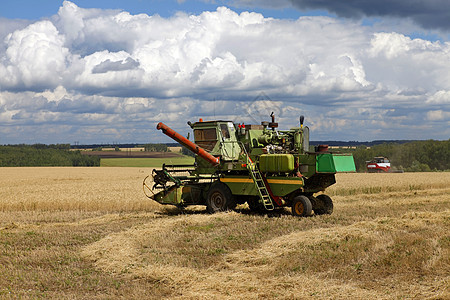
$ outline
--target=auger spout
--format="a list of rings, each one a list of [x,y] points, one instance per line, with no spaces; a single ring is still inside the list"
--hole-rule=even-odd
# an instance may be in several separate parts
[[[196,144],[187,139],[163,123],[159,121],[156,128],[163,131],[163,133],[181,144],[207,161],[214,166],[215,166],[219,165],[220,161],[219,157],[215,157],[202,148]]]

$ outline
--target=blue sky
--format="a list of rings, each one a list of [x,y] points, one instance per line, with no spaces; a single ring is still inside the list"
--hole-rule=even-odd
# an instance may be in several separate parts
[[[180,11],[196,14],[209,10],[214,10],[219,6],[230,4],[229,1],[192,1],[158,0],[94,0],[80,0],[74,2],[78,5],[85,8],[95,8],[124,10],[133,14],[158,14],[164,17],[169,17]],[[63,1],[59,0],[44,0],[40,1],[38,6],[36,0],[15,0],[13,1],[0,1],[0,16],[12,19],[16,18],[21,19],[36,20],[44,17],[48,17],[56,14]],[[305,14],[312,15],[326,15],[329,13],[324,10],[314,10],[302,11],[289,7],[271,8],[265,6],[261,7],[241,4],[243,5],[232,5],[237,12],[241,12],[250,9],[253,11],[263,13],[266,17],[283,18],[291,18],[295,19]]]
[[[317,140],[448,139],[450,135],[450,1],[381,0],[315,1],[311,0],[147,1],[142,0],[112,1],[51,1],[16,0],[0,2],[0,144],[29,143],[100,143],[169,142],[167,138],[153,128],[160,120],[186,135],[189,129],[185,122],[190,120],[219,118],[248,123],[258,123],[269,118],[270,112],[275,111],[282,129],[295,126],[300,114],[306,115],[305,124],[311,128],[311,139]]]
[[[164,17],[168,17],[172,15],[177,11],[184,10],[193,13],[198,13],[205,10],[214,10],[217,5],[196,1],[180,3],[176,1],[152,1],[130,0],[126,1],[116,0],[99,0],[97,1],[81,0],[75,2],[80,6],[86,8],[118,9],[127,11],[133,14],[138,14],[142,13],[151,14],[157,13]],[[4,1],[0,2],[0,13],[2,17],[11,18],[31,19],[34,20],[57,14],[62,2],[61,0],[48,0],[40,1],[38,6],[36,0],[16,0],[14,1]]]

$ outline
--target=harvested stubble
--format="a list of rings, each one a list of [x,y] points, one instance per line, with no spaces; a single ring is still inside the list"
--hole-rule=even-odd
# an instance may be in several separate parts
[[[43,169],[26,169],[29,173],[27,184],[36,186],[27,190],[25,198],[35,201],[33,206],[19,205],[12,197],[20,188],[2,194],[1,209],[6,221],[0,221],[0,234],[8,243],[0,244],[0,259],[5,262],[8,257],[17,257],[0,272],[6,275],[0,279],[0,294],[10,292],[13,296],[57,298],[110,298],[119,296],[124,298],[249,299],[263,298],[300,299],[411,299],[415,298],[448,299],[450,259],[450,199],[450,173],[378,174],[339,174],[336,185],[329,190],[335,200],[334,215],[305,218],[291,217],[288,209],[272,215],[257,215],[244,208],[238,212],[207,215],[202,208],[187,209],[184,213],[149,202],[142,194],[141,182],[146,173],[136,169]],[[22,176],[14,180],[12,174],[21,170],[7,169],[9,175],[2,175],[0,185],[24,183]],[[59,190],[78,191],[80,203],[74,206],[68,196],[59,196]],[[43,270],[59,280],[34,278]],[[49,242],[43,238],[59,232],[61,236]],[[31,263],[25,256],[34,258]]]

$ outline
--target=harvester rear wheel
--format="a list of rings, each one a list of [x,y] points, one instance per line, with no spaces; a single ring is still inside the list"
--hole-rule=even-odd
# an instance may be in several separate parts
[[[292,202],[292,215],[304,217],[305,216],[310,216],[312,213],[312,205],[310,201],[306,196],[300,195],[296,197],[295,197]]]
[[[317,201],[318,199],[319,204],[317,209],[314,209],[314,213],[317,215],[330,214],[332,214],[333,210],[333,204],[332,200],[328,195],[322,194],[316,197]]]
[[[235,203],[233,196],[229,188],[225,184],[221,183],[214,183],[209,190],[206,201],[208,213],[214,213],[222,211],[226,211],[234,208],[236,204]]]

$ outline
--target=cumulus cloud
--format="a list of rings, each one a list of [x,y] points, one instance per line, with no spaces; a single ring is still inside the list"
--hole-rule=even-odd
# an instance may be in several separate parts
[[[450,112],[446,112],[441,110],[436,110],[432,111],[428,111],[427,114],[427,119],[433,121],[438,121],[442,120],[447,119],[450,117]]]
[[[5,38],[6,50],[2,56],[2,63],[0,66],[1,85],[5,87],[15,89],[33,88],[42,89],[51,87],[58,83],[63,77],[63,74],[66,69],[66,60],[69,53],[68,49],[64,47],[64,36],[59,33],[54,25],[49,21],[40,21],[29,25],[23,29],[14,31]]]
[[[446,106],[450,105],[450,90],[441,90],[437,92],[429,97],[426,102],[427,104],[443,106],[448,105]]]
[[[86,93],[102,93],[111,95],[120,88],[133,87],[135,96],[177,97],[204,94],[208,97],[214,97],[212,90],[219,89],[236,90],[242,93],[263,88],[278,89],[288,86],[297,95],[306,94],[312,89],[323,90],[357,90],[368,85],[358,57],[353,49],[363,47],[364,40],[360,29],[329,18],[306,19],[290,22],[268,19],[257,13],[237,13],[223,7],[214,12],[205,12],[198,16],[180,14],[170,19],[163,19],[157,16],[138,15],[133,16],[125,12],[104,12],[80,8],[71,2],[65,1],[53,23],[46,21],[35,23],[22,30],[10,34],[7,43],[6,58],[10,65],[3,65],[5,85],[15,89],[23,85],[27,88],[44,89],[64,85],[71,89],[78,89]],[[335,39],[346,40],[352,33],[357,35],[351,42],[336,44]],[[335,48],[333,54],[323,50],[317,52],[318,47]],[[313,32],[321,37],[321,41],[315,42]],[[343,62],[336,65],[335,58]],[[310,88],[310,81],[314,81],[314,86]]]
[[[18,30],[22,29],[30,24],[32,22],[25,20],[21,20],[15,19],[13,20],[0,17],[0,41],[3,41],[6,36],[15,31]]]
[[[378,32],[352,21],[326,17],[302,17],[296,20],[280,20],[249,12],[237,13],[225,7],[195,15],[179,13],[169,18],[146,14],[132,15],[127,12],[111,10],[85,9],[65,0],[56,17],[27,24],[13,25],[0,43],[0,134],[11,135],[5,127],[35,125],[67,128],[60,135],[77,141],[76,135],[90,136],[93,142],[102,134],[135,140],[146,134],[153,137],[151,122],[162,120],[174,122],[173,127],[183,130],[186,120],[204,117],[257,122],[275,106],[281,121],[285,122],[287,127],[296,125],[299,113],[307,114],[317,139],[336,139],[336,135],[351,139],[419,138],[406,136],[409,126],[417,126],[417,120],[429,121],[436,120],[443,126],[448,122],[450,83],[450,44],[411,38],[399,33]],[[447,131],[423,131],[423,137],[442,138]],[[253,101],[262,91],[269,95],[273,104]],[[247,111],[256,103],[261,104],[257,120]],[[362,128],[361,132],[356,134],[353,128]]]

